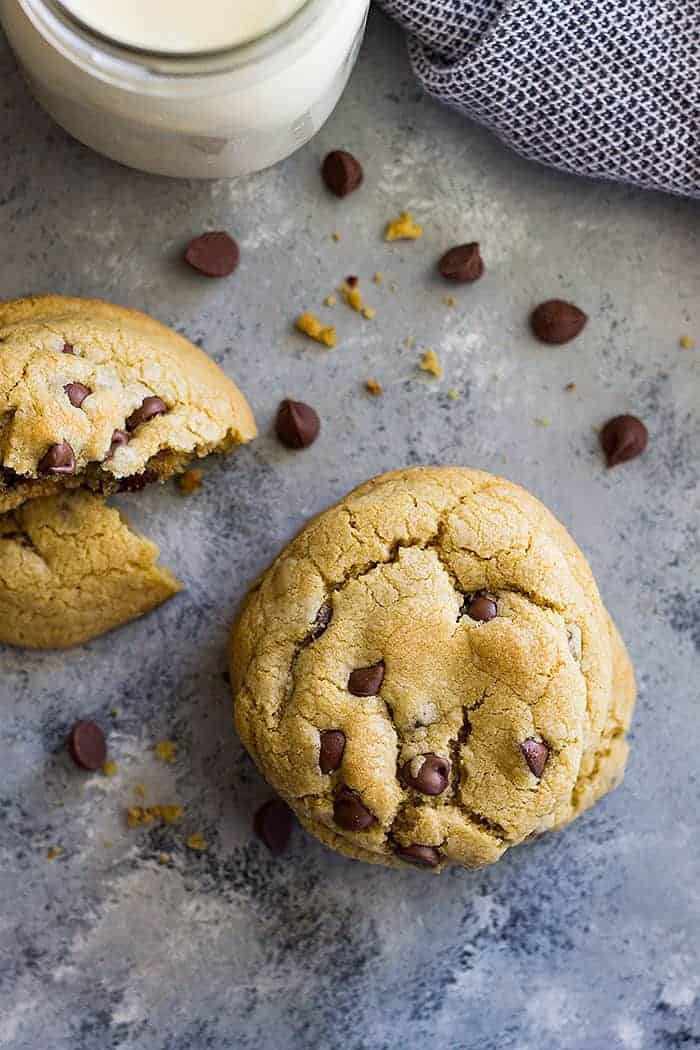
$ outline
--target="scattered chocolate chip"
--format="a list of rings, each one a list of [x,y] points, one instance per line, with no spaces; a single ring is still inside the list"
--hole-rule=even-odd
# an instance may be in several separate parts
[[[520,744],[521,751],[532,773],[538,778],[542,776],[549,754],[549,749],[545,743],[531,737]]]
[[[338,730],[321,731],[320,738],[319,765],[322,773],[327,774],[336,770],[340,767],[345,749],[346,741],[345,733]]]
[[[73,449],[67,442],[61,442],[50,447],[38,464],[38,473],[59,476],[74,475],[76,464]]]
[[[116,429],[113,433],[109,450],[105,458],[105,462],[112,458],[117,448],[128,444],[130,440],[130,435],[128,432]]]
[[[160,398],[156,396],[148,396],[143,401],[140,407],[135,410],[126,421],[126,429],[132,432],[141,425],[153,418],[167,412],[167,407],[164,401]]]
[[[376,818],[361,800],[359,794],[345,785],[340,785],[336,790],[334,798],[333,811],[335,823],[346,830],[355,831],[364,830],[376,823]]]
[[[276,419],[275,427],[278,438],[287,447],[293,449],[300,449],[309,447],[317,439],[320,429],[320,420],[315,410],[307,404],[289,399],[285,399],[280,404]]]
[[[333,613],[333,608],[330,600],[326,600],[322,604],[319,609],[309,636],[309,641],[315,641],[325,632],[331,621]]]
[[[90,388],[79,382],[75,382],[64,385],[64,390],[71,404],[76,408],[80,408],[83,402],[92,392]]]
[[[210,277],[223,277],[231,275],[237,269],[240,259],[240,252],[237,242],[227,233],[222,231],[205,233],[191,240],[187,246],[184,256],[186,262],[200,273]]]
[[[64,342],[62,349],[62,353],[66,354],[75,355],[74,345]]]
[[[253,824],[255,833],[275,856],[285,852],[293,829],[294,817],[291,809],[280,799],[271,799],[262,805],[255,814]]]
[[[356,669],[351,672],[348,682],[348,690],[353,696],[364,697],[374,696],[379,693],[385,676],[385,665],[383,661],[379,661],[376,665]]]
[[[474,282],[484,274],[484,265],[478,242],[473,242],[453,247],[442,255],[438,264],[439,273],[446,279],[462,283]]]
[[[569,342],[579,335],[585,326],[588,319],[586,314],[575,305],[561,300],[554,299],[542,303],[532,312],[530,320],[532,330],[535,336],[543,342],[550,345],[559,345]]]
[[[140,474],[133,475],[120,480],[119,489],[120,492],[136,492],[141,491],[148,485],[156,482],[160,479],[156,471],[148,469]]]
[[[351,275],[352,276],[347,276],[345,282],[349,287],[353,288],[358,285],[359,281],[357,276]]]
[[[494,596],[486,593],[479,593],[470,597],[465,603],[463,610],[469,618],[478,621],[487,622],[493,619],[497,616],[498,612],[497,602]]]
[[[403,771],[404,779],[416,790],[426,795],[435,796],[442,794],[448,788],[451,765],[446,758],[430,753],[416,757],[405,764]]]
[[[358,160],[351,154],[342,150],[336,150],[329,153],[324,159],[321,170],[323,180],[327,188],[337,197],[342,198],[356,190],[361,184],[363,180],[363,170]]]
[[[102,768],[107,756],[107,748],[104,732],[98,724],[89,720],[80,720],[73,727],[67,739],[67,746],[71,757],[75,764],[84,770],[95,771]]]
[[[648,432],[644,423],[635,416],[625,414],[610,419],[603,427],[600,434],[600,441],[605,455],[608,468],[612,467],[635,458],[645,450],[648,442]]]
[[[403,859],[410,863],[420,866],[433,868],[438,866],[441,860],[440,852],[434,847],[417,844],[412,844],[408,846],[395,846],[395,853]]]

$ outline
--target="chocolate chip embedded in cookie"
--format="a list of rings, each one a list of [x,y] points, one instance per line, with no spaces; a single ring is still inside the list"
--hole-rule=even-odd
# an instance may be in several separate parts
[[[176,333],[141,313],[97,301],[56,297],[41,297],[0,304],[0,417],[0,514],[21,505],[25,500],[53,494],[59,485],[106,494],[120,490],[123,480],[154,470],[160,481],[183,470],[191,459],[213,452],[225,452],[255,436],[253,416],[241,393],[208,356]],[[5,482],[7,469],[19,480],[10,487]]]
[[[604,608],[586,560],[561,524],[533,497],[513,483],[475,470],[425,467],[375,478],[311,521],[281,553],[249,595],[232,635],[231,677],[239,736],[268,780],[294,810],[305,828],[337,851],[351,857],[398,868],[410,863],[440,872],[449,865],[476,867],[497,861],[504,851],[536,834],[566,825],[621,778],[626,756],[625,736],[635,696],[630,662]]]

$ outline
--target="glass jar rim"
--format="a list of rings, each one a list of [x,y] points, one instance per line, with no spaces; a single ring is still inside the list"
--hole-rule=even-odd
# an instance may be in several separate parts
[[[46,40],[68,60],[100,79],[124,89],[169,94],[168,86],[174,82],[208,80],[256,68],[256,77],[264,74],[260,66],[272,61],[283,51],[288,52],[290,61],[294,60],[295,54],[309,45],[309,36],[322,32],[334,9],[346,4],[346,0],[309,0],[285,22],[252,41],[219,51],[194,54],[169,54],[137,50],[102,37],[74,18],[58,0],[17,0],[27,17]]]

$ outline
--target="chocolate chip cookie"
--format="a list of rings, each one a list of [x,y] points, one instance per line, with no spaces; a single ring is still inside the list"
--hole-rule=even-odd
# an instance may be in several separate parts
[[[479,471],[459,468],[418,468],[379,476],[309,523],[278,557],[249,594],[231,639],[231,676],[238,733],[266,778],[295,811],[303,825],[326,844],[351,857],[398,867],[410,864],[438,872],[451,864],[475,867],[495,862],[513,844],[567,824],[621,779],[627,755],[626,737],[635,697],[634,676],[625,648],[603,605],[587,561],[565,529],[539,501],[513,483]]]
[[[169,571],[157,565],[158,549],[153,543],[135,534],[116,510],[108,507],[102,498],[85,491],[67,492],[30,501],[0,518],[0,643],[43,649],[70,647],[87,641],[150,611],[181,590],[181,585]]]
[[[255,436],[255,422],[244,396],[208,355],[179,335],[146,315],[103,302],[50,296],[0,303],[0,514],[21,505],[27,499],[54,494],[59,488],[86,488],[98,493],[132,490],[182,471],[191,459],[229,450]]]

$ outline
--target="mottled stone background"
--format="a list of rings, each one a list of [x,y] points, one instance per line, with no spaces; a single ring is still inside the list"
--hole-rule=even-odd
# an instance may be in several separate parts
[[[700,858],[698,849],[700,349],[681,351],[680,335],[700,337],[698,205],[558,175],[516,159],[488,135],[421,97],[409,73],[399,33],[376,15],[347,95],[319,139],[271,172],[231,183],[176,182],[124,170],[67,139],[32,102],[7,50],[0,43],[0,295],[57,292],[101,296],[151,311],[202,344],[246,390],[260,423],[261,438],[227,462],[209,463],[202,494],[186,500],[170,487],[121,500],[133,520],[160,543],[164,559],[187,583],[187,591],[153,615],[72,653],[0,652],[3,748],[0,763],[0,1045],[15,1050],[247,1050],[446,1048],[453,1050],[646,1050],[700,1046]],[[502,473],[534,490],[563,519],[585,549],[637,663],[640,691],[629,774],[622,788],[565,832],[512,852],[491,871],[442,875],[386,871],[340,859],[297,831],[289,858],[274,862],[251,833],[251,812],[269,793],[232,734],[224,670],[227,627],[246,586],[305,519],[375,472],[416,463],[465,463]],[[376,269],[387,275],[383,287],[366,286],[375,321],[335,308],[341,347],[329,354],[289,330],[296,311],[315,306],[349,272],[368,279]],[[239,236],[244,259],[234,279],[208,283],[177,262],[183,242],[202,229],[222,226]],[[592,318],[580,340],[558,351],[535,345],[524,322],[533,303],[556,294],[573,298]],[[594,427],[625,410],[645,418],[652,438],[645,457],[608,473],[601,463]],[[66,730],[79,715],[105,724],[119,775],[110,780],[77,772],[62,751]],[[489,272],[449,309],[432,269],[439,252],[461,239],[480,239]],[[306,453],[287,453],[269,434],[275,406],[284,395],[301,396],[319,408],[323,437]],[[317,171],[325,149],[350,147],[366,164],[364,190],[341,204],[323,193]],[[182,830],[129,832],[122,817],[137,782],[146,783],[151,801],[180,801],[187,809]],[[426,225],[421,243],[387,246],[380,240],[384,222],[406,206]],[[419,347],[435,348],[446,367],[442,382],[416,372]],[[175,766],[155,762],[150,746],[168,736],[181,745]],[[192,831],[202,831],[210,846],[202,856],[183,847]],[[368,375],[384,383],[385,397],[372,400],[361,388]],[[45,851],[54,844],[65,852],[50,864]],[[156,863],[163,849],[174,856],[169,868]]]

